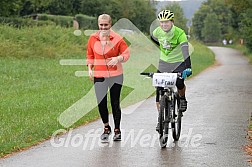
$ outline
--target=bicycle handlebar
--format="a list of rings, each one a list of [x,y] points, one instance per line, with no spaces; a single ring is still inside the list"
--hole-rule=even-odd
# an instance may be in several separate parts
[[[143,72],[139,74],[141,75],[145,75],[152,78],[154,74],[154,72]],[[177,76],[180,77],[183,75],[181,73],[177,73]]]
[[[143,72],[139,74],[142,75],[148,75],[146,76],[151,77],[155,74],[152,72]]]

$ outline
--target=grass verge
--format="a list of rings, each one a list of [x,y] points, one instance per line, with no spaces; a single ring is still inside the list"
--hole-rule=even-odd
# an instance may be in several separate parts
[[[247,48],[243,45],[239,45],[241,44],[237,45],[232,45],[228,47],[231,47],[240,51],[246,56],[250,59],[249,60],[250,64],[252,64],[252,54],[249,50],[248,48]]]

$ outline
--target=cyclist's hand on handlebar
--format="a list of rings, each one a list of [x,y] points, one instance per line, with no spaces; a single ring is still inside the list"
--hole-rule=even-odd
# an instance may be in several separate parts
[[[182,73],[182,78],[185,79],[185,78],[190,76],[192,73],[192,72],[191,68],[189,68],[185,69]]]

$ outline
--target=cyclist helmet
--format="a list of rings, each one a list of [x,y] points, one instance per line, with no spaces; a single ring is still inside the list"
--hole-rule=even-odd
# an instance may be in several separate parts
[[[168,10],[161,10],[163,11],[159,12],[158,16],[158,20],[161,21],[165,21],[170,20],[171,22],[174,18],[174,13],[172,11]]]

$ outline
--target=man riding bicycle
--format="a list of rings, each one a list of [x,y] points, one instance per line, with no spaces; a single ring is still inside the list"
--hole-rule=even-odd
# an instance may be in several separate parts
[[[174,13],[169,10],[163,10],[158,14],[157,18],[160,24],[160,26],[153,31],[151,35],[151,39],[159,46],[161,51],[160,56],[158,68],[158,73],[168,72],[181,73],[182,77],[177,79],[176,84],[178,91],[180,102],[179,110],[183,112],[187,110],[187,101],[185,95],[186,87],[184,83],[184,79],[192,74],[191,66],[191,62],[189,52],[189,48],[188,41],[186,36],[185,31],[174,25]],[[156,104],[158,111],[160,107],[159,100],[160,94],[159,94],[161,87],[158,87],[156,91]],[[157,131],[159,128],[159,122],[156,129]]]

